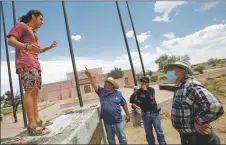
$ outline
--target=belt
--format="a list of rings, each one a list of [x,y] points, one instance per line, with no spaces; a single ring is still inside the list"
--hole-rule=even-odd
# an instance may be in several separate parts
[[[159,113],[156,111],[143,111],[143,113],[150,114]]]
[[[150,114],[155,113],[159,113],[161,110],[161,108],[156,109],[158,110],[152,111],[143,111],[143,113]]]

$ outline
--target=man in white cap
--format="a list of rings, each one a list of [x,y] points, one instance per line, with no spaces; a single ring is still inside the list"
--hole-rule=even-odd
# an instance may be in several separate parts
[[[167,79],[174,82],[176,87],[173,100],[171,114],[171,118],[173,127],[179,132],[181,140],[181,145],[200,144],[220,144],[220,140],[213,130],[209,124],[217,119],[224,114],[223,106],[219,100],[203,86],[193,78],[193,73],[189,65],[189,64],[179,61],[174,63],[168,64],[163,68],[167,71]]]
[[[96,83],[88,69],[86,68],[85,74],[87,75],[91,84],[95,91],[98,95],[100,99],[101,109],[101,116],[103,119],[107,135],[107,139],[109,144],[116,144],[115,137],[115,133],[118,138],[120,144],[127,144],[127,139],[124,131],[124,127],[121,112],[121,107],[119,106],[122,106],[126,114],[126,122],[130,122],[130,115],[128,109],[127,103],[121,93],[117,90],[119,87],[118,83],[111,77],[110,77],[105,81],[104,88],[101,87]]]

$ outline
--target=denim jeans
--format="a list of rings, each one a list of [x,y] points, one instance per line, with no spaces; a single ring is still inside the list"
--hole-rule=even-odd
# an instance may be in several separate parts
[[[118,138],[120,144],[122,144],[127,145],[127,141],[126,136],[124,130],[124,126],[123,122],[120,123],[111,125],[105,124],[105,128],[106,130],[108,143],[111,145],[115,145],[116,144],[115,137],[115,133]]]
[[[146,134],[146,138],[149,145],[155,145],[155,140],[153,132],[152,125],[154,126],[157,136],[158,141],[160,145],[164,145],[166,144],[165,137],[163,133],[163,130],[161,126],[161,122],[159,113],[150,113],[152,114],[146,113],[142,113],[142,117],[145,130]]]
[[[193,145],[198,144],[209,145],[207,144],[212,145],[216,145],[221,144],[221,142],[219,138],[213,130],[212,129],[211,134],[207,135],[203,135],[197,132],[189,134],[180,134],[181,142],[182,145]]]

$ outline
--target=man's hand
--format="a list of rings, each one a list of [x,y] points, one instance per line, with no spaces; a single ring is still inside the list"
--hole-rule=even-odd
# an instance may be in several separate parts
[[[85,73],[89,78],[91,75],[91,74],[87,68],[85,66],[86,71],[85,69]]]
[[[98,85],[95,81],[91,74],[85,66],[86,71],[85,69],[85,74],[86,74],[91,84],[95,91],[96,92],[98,92]]]
[[[203,135],[209,135],[211,132],[211,126],[207,124],[204,125],[200,124],[199,124],[195,122],[194,124],[196,131],[202,134]]]
[[[144,84],[142,84],[142,86],[143,90],[147,90],[147,86]]]
[[[127,117],[125,119],[127,124],[130,120],[130,115],[129,114],[125,116]]]
[[[28,51],[40,53],[41,51],[41,49],[39,45],[33,44],[28,44],[27,49]]]
[[[51,49],[57,46],[57,42],[55,41],[53,41],[51,45],[48,47]]]

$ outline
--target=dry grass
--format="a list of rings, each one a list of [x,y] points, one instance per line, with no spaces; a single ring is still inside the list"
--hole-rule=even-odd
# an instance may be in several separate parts
[[[226,73],[222,75],[214,78],[209,78],[202,82],[206,88],[216,96],[222,103],[224,107],[225,110],[226,106]],[[162,127],[163,129],[167,144],[180,144],[180,139],[179,135],[172,126],[172,125],[170,117],[170,112],[164,112],[161,116]],[[147,144],[147,141],[146,141],[144,128],[142,128],[136,125],[137,126],[132,126],[125,128],[125,131],[128,139],[128,143],[131,144]],[[226,112],[225,114],[211,124],[216,133],[220,138],[221,140],[221,144],[226,144],[226,126],[225,122],[226,118]],[[156,136],[154,132],[155,138]],[[157,141],[156,139],[156,143],[158,143]]]
[[[98,98],[98,96],[94,91],[93,93],[89,93],[82,95],[83,102],[84,101],[90,100]],[[74,98],[69,99],[65,102],[69,103],[74,102],[76,103],[80,101],[79,100],[78,97],[76,97]]]
[[[224,109],[226,108],[226,73],[214,78],[208,78],[204,81],[203,82],[204,86],[212,93],[222,102]],[[226,126],[225,122],[226,118],[226,113],[218,119],[212,123],[211,124],[211,125],[215,130],[218,136],[219,134],[221,141],[222,144],[226,144]]]
[[[202,81],[203,85],[212,93],[217,97],[220,99],[223,97],[226,97],[226,73],[224,74],[223,74],[217,77],[213,78],[208,78],[204,81]]]
[[[5,117],[10,116],[14,115],[13,114],[13,108],[12,107],[8,107],[6,108],[1,108],[1,112]],[[48,102],[44,104],[43,105],[38,107],[38,111],[44,110],[45,109],[57,103],[55,102]],[[17,113],[23,112],[22,111],[22,105],[19,105],[17,109]]]

